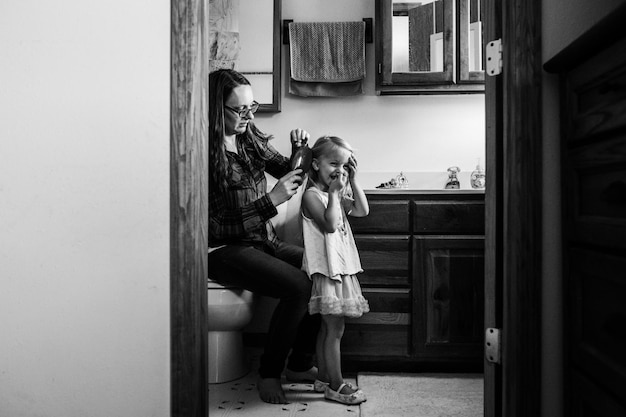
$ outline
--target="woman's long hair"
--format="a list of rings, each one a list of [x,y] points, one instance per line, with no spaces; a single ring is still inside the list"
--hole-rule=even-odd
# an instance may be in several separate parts
[[[228,183],[227,179],[231,174],[224,144],[225,129],[224,116],[224,104],[231,94],[234,88],[243,85],[250,85],[249,81],[237,71],[229,69],[220,69],[209,73],[209,184],[226,190]],[[238,136],[245,143],[244,149],[252,149],[255,155],[261,159],[266,159],[264,149],[268,141],[272,136],[264,134],[255,126],[253,122],[249,121],[246,132]],[[252,155],[244,154],[245,159]]]

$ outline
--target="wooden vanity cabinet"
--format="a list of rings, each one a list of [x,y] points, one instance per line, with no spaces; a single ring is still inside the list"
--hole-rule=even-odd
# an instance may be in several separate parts
[[[358,319],[348,319],[342,343],[343,360],[347,368],[370,369],[399,369],[403,370],[432,369],[445,365],[447,371],[463,364],[482,365],[482,348],[484,297],[484,193],[443,192],[435,194],[393,191],[388,193],[369,193],[370,213],[367,217],[350,219],[364,271],[359,277],[364,296],[368,299],[371,311]]]

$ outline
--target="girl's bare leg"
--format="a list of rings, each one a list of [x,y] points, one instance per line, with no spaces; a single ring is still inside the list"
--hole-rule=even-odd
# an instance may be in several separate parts
[[[343,316],[331,315],[322,315],[323,325],[326,325],[326,339],[323,347],[326,371],[329,378],[330,388],[335,391],[339,389],[340,385],[344,383],[341,368],[341,359],[340,344],[343,334],[345,325]],[[341,391],[342,394],[350,394],[357,391],[349,386],[345,386]]]
[[[324,347],[327,336],[327,328],[325,320],[322,320],[318,334],[316,344],[316,352],[318,368],[318,379],[324,382],[328,382],[329,380],[327,364]]]

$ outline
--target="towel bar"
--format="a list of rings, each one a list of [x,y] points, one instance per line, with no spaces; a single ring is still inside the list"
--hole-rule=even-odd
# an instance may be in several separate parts
[[[364,18],[362,19],[365,23],[365,43],[373,43],[373,18]],[[282,29],[283,39],[282,43],[285,45],[289,45],[289,31],[288,27],[289,23],[293,22],[293,19],[283,19],[282,22]]]

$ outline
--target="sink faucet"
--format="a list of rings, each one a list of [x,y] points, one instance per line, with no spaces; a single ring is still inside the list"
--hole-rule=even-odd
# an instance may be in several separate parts
[[[447,182],[445,186],[445,189],[459,189],[460,185],[459,181],[457,177],[457,173],[460,172],[460,168],[455,166],[451,167],[450,166],[447,170],[449,177]]]

